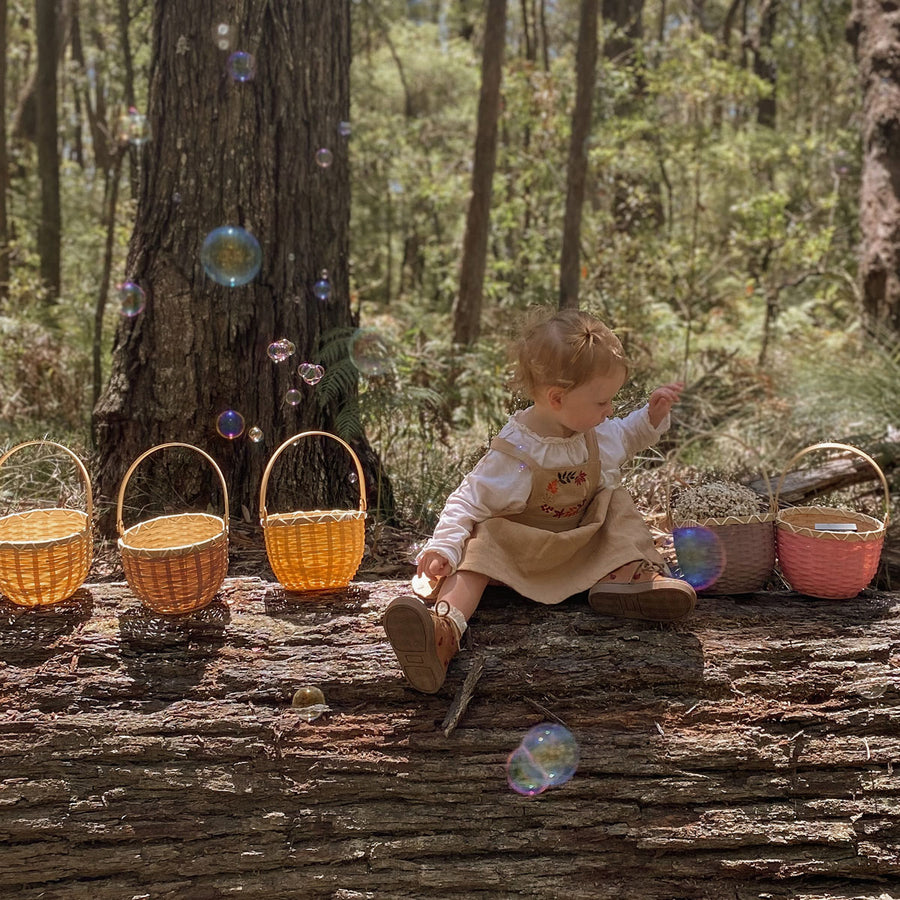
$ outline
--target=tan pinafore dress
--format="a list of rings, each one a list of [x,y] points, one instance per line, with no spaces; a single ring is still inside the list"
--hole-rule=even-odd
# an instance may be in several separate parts
[[[524,511],[512,516],[494,517],[476,525],[465,547],[459,569],[481,573],[510,587],[524,596],[544,604],[558,603],[570,596],[587,590],[611,571],[631,561],[642,559],[664,565],[650,532],[627,491],[620,487],[602,489],[601,468],[596,433],[592,430],[585,434],[589,457],[581,466],[542,468],[525,452],[502,438],[494,438],[490,448],[509,455],[532,470],[532,489]]]

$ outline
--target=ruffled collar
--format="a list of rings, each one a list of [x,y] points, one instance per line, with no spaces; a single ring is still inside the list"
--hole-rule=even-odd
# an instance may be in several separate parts
[[[524,437],[536,442],[549,445],[571,445],[585,442],[583,433],[576,433],[567,437],[541,435],[535,432],[526,425],[523,420],[523,416],[530,411],[533,407],[528,407],[527,409],[519,410],[513,413],[510,419],[510,424],[514,429],[519,431]]]

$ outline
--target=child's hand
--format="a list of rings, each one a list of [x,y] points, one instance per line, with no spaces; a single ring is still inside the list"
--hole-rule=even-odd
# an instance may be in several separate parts
[[[654,428],[658,428],[670,412],[673,405],[678,402],[685,386],[683,382],[674,382],[656,388],[651,395],[649,401],[649,416],[651,424]]]
[[[448,577],[452,572],[452,568],[449,561],[441,554],[436,551],[431,550],[424,553],[418,562],[417,571],[417,575],[424,575],[433,578]]]

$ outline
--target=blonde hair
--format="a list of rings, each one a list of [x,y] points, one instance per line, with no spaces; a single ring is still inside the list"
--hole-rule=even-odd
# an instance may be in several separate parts
[[[544,310],[532,316],[513,348],[516,365],[511,386],[533,400],[538,387],[557,386],[568,391],[598,376],[606,376],[618,365],[628,370],[630,365],[619,338],[605,325],[593,316],[580,310],[568,309],[550,313]]]

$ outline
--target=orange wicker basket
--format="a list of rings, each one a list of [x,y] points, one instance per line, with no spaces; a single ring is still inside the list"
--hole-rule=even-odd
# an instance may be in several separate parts
[[[826,442],[813,445],[800,451],[787,463],[776,488],[776,502],[790,467],[805,455],[816,450],[827,449],[853,453],[861,457],[874,468],[880,480],[884,494],[885,521],[849,509],[820,506],[806,506],[785,508],[778,511],[776,519],[776,537],[778,558],[782,574],[793,590],[812,597],[828,599],[852,599],[870,583],[878,568],[888,520],[890,500],[887,482],[878,464],[864,452],[850,445]],[[831,526],[830,530],[821,526]]]
[[[347,586],[356,573],[363,555],[366,511],[366,496],[364,475],[360,461],[350,446],[340,438],[325,431],[308,431],[296,435],[284,442],[272,455],[263,474],[260,492],[260,513],[268,559],[277,579],[286,589],[297,592],[314,591]],[[327,437],[340,443],[350,455],[356,468],[360,493],[359,510],[322,510],[300,511],[269,515],[266,506],[267,486],[274,463],[284,450],[310,435]]]
[[[85,511],[65,508],[37,509],[13,513],[0,518],[0,592],[18,605],[32,607],[54,604],[71,597],[87,578],[93,554],[92,529],[92,494],[90,480],[84,464],[72,451],[60,444],[45,439],[18,444],[0,457],[0,467],[12,454],[30,446],[51,447],[68,454],[74,461],[85,488]]]
[[[175,442],[158,445],[146,451],[134,461],[126,473],[118,492],[117,511],[118,544],[127,582],[134,593],[146,606],[158,613],[183,614],[202,608],[211,602],[224,581],[228,565],[228,531],[229,511],[227,489],[221,470],[209,454],[192,445]],[[138,465],[150,455],[161,449],[181,447],[196,451],[208,461],[215,471],[221,484],[224,501],[224,518],[204,513],[185,513],[155,517],[125,529],[122,516],[124,496],[128,482]]]

